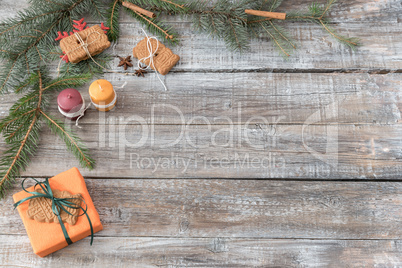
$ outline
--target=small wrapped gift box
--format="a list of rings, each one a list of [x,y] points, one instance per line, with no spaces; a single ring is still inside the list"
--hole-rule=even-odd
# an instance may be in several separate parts
[[[91,198],[87,190],[84,179],[77,168],[72,168],[49,179],[48,183],[55,197],[62,198],[71,197],[72,202],[79,206],[81,205],[86,210],[87,215],[80,215],[84,212],[79,211],[80,216],[74,216],[67,214],[60,214],[69,237],[72,243],[91,235],[91,229],[90,222],[91,222],[94,234],[103,229],[99,216],[95,208]],[[35,254],[42,257],[61,249],[68,245],[66,237],[63,232],[57,217],[53,214],[52,210],[44,206],[42,201],[42,215],[32,210],[32,206],[36,205],[40,198],[36,198],[20,203],[17,207],[18,211],[23,222]],[[21,191],[13,195],[14,202],[17,202],[33,195],[25,191]],[[30,192],[43,192],[40,186],[25,188]],[[51,204],[51,199],[46,199],[49,204]],[[85,201],[81,204],[81,200],[75,197],[80,198]],[[66,209],[71,212],[71,208]],[[91,220],[89,222],[86,216]]]

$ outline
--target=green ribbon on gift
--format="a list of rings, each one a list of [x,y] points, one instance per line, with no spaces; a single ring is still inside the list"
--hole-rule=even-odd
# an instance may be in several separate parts
[[[32,196],[27,197],[19,201],[14,204],[14,209],[18,207],[21,204],[31,199],[42,197],[50,199],[52,202],[52,212],[56,215],[58,219],[66,241],[69,245],[73,243],[70,238],[63,222],[60,215],[63,210],[70,215],[75,216],[68,212],[66,208],[81,209],[84,213],[77,215],[77,217],[85,215],[87,218],[90,226],[91,234],[91,238],[90,245],[92,245],[94,236],[93,227],[90,219],[87,213],[87,206],[85,200],[82,198],[58,198],[54,197],[52,190],[50,186],[48,178],[41,182],[33,178],[27,178],[22,181],[21,185],[23,190],[28,193],[32,194]],[[27,190],[24,186],[24,184],[27,179],[33,179],[36,183],[34,189],[39,185],[45,193],[35,192],[36,191],[31,192]],[[81,206],[76,206],[76,204],[70,201],[76,199],[81,200],[85,205],[85,209]]]

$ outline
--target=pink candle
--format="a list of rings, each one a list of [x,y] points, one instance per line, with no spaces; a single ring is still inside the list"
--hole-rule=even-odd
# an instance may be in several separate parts
[[[71,88],[67,88],[59,93],[57,100],[59,111],[59,112],[67,118],[71,120],[76,120],[79,116],[83,116],[85,112],[85,102],[83,98],[79,92],[75,89]]]

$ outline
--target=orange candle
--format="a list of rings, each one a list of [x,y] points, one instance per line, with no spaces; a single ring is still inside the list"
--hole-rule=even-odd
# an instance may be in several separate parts
[[[114,107],[116,103],[117,97],[115,90],[114,90],[112,85],[109,81],[102,79],[100,79],[95,81],[90,85],[89,90],[89,94],[93,105],[100,111],[110,111]]]

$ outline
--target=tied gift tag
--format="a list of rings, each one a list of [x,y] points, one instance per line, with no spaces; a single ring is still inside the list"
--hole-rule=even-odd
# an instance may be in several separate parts
[[[82,60],[90,58],[95,64],[104,70],[114,73],[121,74],[119,73],[108,69],[96,62],[92,56],[97,55],[110,46],[110,43],[107,39],[107,37],[99,26],[96,25],[89,28],[62,39],[60,45],[63,51],[66,50],[65,55],[60,60],[57,69],[59,78],[60,74],[60,68],[62,61],[68,58],[73,63],[77,63]],[[158,72],[164,75],[177,63],[180,57],[172,53],[171,50],[162,45],[163,51],[166,55],[158,56],[162,59],[161,63],[164,67],[162,71],[155,62],[155,58],[160,47],[160,43],[156,37],[149,37],[143,28],[141,28],[146,37],[146,43],[147,55],[139,59],[138,64],[138,69],[145,70],[150,67],[156,71],[156,76],[166,91],[167,91],[167,87],[160,77]],[[141,62],[145,64],[145,68],[141,66]],[[155,41],[156,45],[154,46],[151,40]],[[91,102],[98,108],[96,103],[93,101]],[[135,49],[133,51],[135,56]],[[108,107],[100,109],[107,109]],[[173,56],[173,61],[171,57],[171,56]]]
[[[167,92],[167,88],[165,84],[161,79],[158,73],[159,72],[154,63],[154,57],[159,47],[159,42],[157,38],[155,37],[149,37],[143,28],[141,28],[146,37],[147,43],[147,48],[149,55],[139,59],[137,65],[139,69],[144,70],[149,69],[149,67],[153,68],[156,72],[155,73],[158,79],[161,83]],[[153,39],[156,41],[156,46],[154,51],[151,40]],[[146,67],[145,68],[141,66],[141,63],[144,63]],[[148,65],[144,62],[149,61]]]

